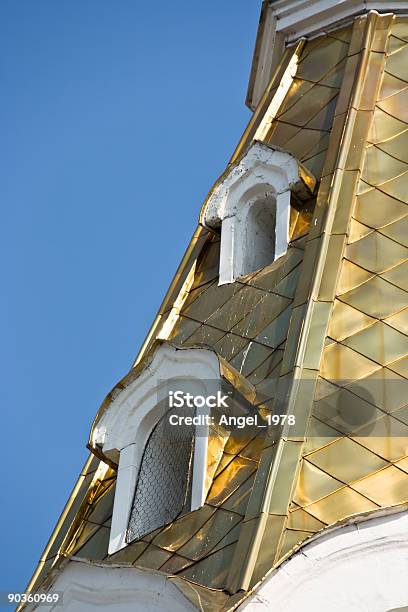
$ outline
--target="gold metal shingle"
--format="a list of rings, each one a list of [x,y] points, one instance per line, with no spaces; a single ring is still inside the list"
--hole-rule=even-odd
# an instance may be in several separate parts
[[[296,490],[293,497],[293,501],[301,507],[304,507],[343,487],[343,482],[337,480],[331,475],[323,471],[305,459],[302,464],[298,479]],[[314,455],[309,456],[313,457]]]
[[[377,320],[369,316],[339,300],[335,299],[334,306],[328,330],[328,336],[335,340],[340,341],[369,326],[374,324]]]
[[[374,273],[381,273],[402,263],[408,259],[408,249],[402,245],[388,238],[378,231],[374,231],[364,236],[359,240],[347,246],[345,255],[349,260],[367,270]]]
[[[408,475],[395,467],[391,466],[381,471],[371,475],[358,482],[353,484],[354,489],[378,505],[391,505],[406,501],[408,488]]]
[[[377,504],[348,487],[344,487],[319,501],[306,507],[307,511],[318,519],[329,524],[335,523],[345,517],[351,515],[366,512],[378,508]]]
[[[404,217],[385,226],[380,229],[380,233],[390,238],[403,246],[408,247],[408,214],[404,216]]]
[[[365,448],[350,438],[344,437],[307,456],[307,460],[335,478],[344,483],[350,483],[359,479],[386,466],[387,462]]]
[[[353,215],[355,219],[364,224],[375,229],[383,227],[405,216],[408,212],[408,208],[406,204],[389,196],[378,189],[373,189],[357,197]]]
[[[407,167],[405,161],[400,161],[375,146],[367,148],[363,169],[362,170],[361,177],[364,181],[373,186],[380,185],[406,172]]]
[[[375,110],[373,119],[368,137],[368,141],[374,144],[381,143],[395,137],[403,132],[408,128],[407,124],[397,118],[394,117],[377,107]]]
[[[398,78],[384,71],[381,87],[379,92],[378,99],[380,101],[384,100],[390,96],[394,95],[396,93],[405,89],[408,87],[408,82]]]
[[[406,307],[408,298],[408,293],[391,283],[378,276],[374,276],[365,283],[346,293],[341,295],[341,300],[368,315],[377,318],[385,318]],[[392,274],[392,270],[383,274],[388,277]]]
[[[406,69],[408,58],[408,46],[406,43],[394,54],[387,58],[386,71],[393,76],[404,81],[407,81],[407,76]],[[402,112],[403,110],[401,107],[400,109]]]
[[[382,278],[388,281],[392,284],[401,289],[408,292],[408,262],[404,262],[404,263],[382,274]]]

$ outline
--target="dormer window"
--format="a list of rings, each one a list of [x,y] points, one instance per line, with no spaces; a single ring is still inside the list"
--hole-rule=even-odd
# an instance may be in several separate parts
[[[275,258],[276,240],[276,196],[264,190],[258,196],[249,199],[242,208],[237,211],[236,217],[234,249],[234,277],[242,276],[259,269],[273,262]]]
[[[207,227],[221,231],[221,243],[219,277],[219,285],[229,283],[242,276],[255,271],[273,262],[286,252],[289,240],[289,229],[291,196],[294,192],[299,200],[308,200],[314,189],[316,181],[292,155],[256,141],[240,161],[217,186],[211,195],[203,212],[203,222]]]
[[[186,405],[170,407],[169,398],[176,388],[195,397],[206,398],[226,393],[232,400],[228,412],[243,414],[247,408],[246,398],[242,404],[238,399],[256,395],[253,389],[235,370],[232,375],[228,365],[209,349],[177,349],[166,343],[157,347],[150,361],[118,390],[96,420],[91,435],[90,446],[104,459],[118,466],[115,495],[109,545],[109,554],[116,552],[131,542],[174,520],[180,515],[200,508],[204,503],[229,433],[218,426],[215,430],[208,422],[212,413],[212,406],[201,403],[193,406]],[[199,417],[199,424],[184,421],[186,417]],[[183,417],[174,427],[170,415]],[[239,391],[233,396],[234,384],[239,378]]]
[[[195,426],[181,424],[175,428],[168,425],[167,415],[163,415],[155,426],[145,446],[140,467],[130,514],[126,538],[127,542],[131,542],[175,519],[186,506],[189,486],[191,480],[194,454]],[[184,408],[183,416],[194,417],[194,408]]]

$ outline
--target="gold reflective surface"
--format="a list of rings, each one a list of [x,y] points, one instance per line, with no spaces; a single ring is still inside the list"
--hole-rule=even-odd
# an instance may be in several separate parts
[[[400,244],[406,247],[408,246],[408,217],[407,215],[402,218],[387,225],[380,230],[382,234],[390,238]]]
[[[378,98],[379,101],[383,100],[399,91],[405,89],[408,85],[408,83],[386,72],[384,72],[381,86]],[[394,38],[397,42],[396,45],[402,42]],[[392,45],[392,36],[389,41]]]
[[[337,285],[337,295],[340,296],[358,287],[374,276],[373,274],[351,262],[344,258],[342,265],[339,279]]]
[[[325,524],[313,517],[311,515],[301,508],[296,509],[296,510],[289,512],[288,525],[288,529],[294,529],[303,531],[314,532],[318,531],[323,528],[324,528]]]
[[[408,337],[382,322],[378,322],[373,325],[344,340],[344,344],[382,365],[386,365],[408,354]]]
[[[361,178],[366,182],[373,186],[381,185],[383,183],[405,172],[406,170],[406,163],[398,160],[385,152],[385,151],[374,145],[367,149],[363,168]]]
[[[397,468],[391,466],[358,482],[353,484],[353,488],[378,505],[388,505],[400,503],[408,500],[408,475]]]
[[[338,343],[336,343],[324,348],[323,359],[321,367],[321,375],[328,380],[339,381],[346,381],[357,378],[358,379],[363,377],[380,368],[379,364],[374,362],[363,355],[358,353],[350,348]]]
[[[195,533],[189,541],[178,550],[179,555],[192,559],[197,559],[203,557],[215,547],[218,543],[236,524],[242,520],[239,515],[223,509],[219,509],[203,526],[200,530]]]
[[[406,378],[408,378],[408,357],[404,357],[404,358],[388,364],[388,368]]]
[[[401,289],[408,292],[408,262],[406,262],[390,270],[383,273],[381,277],[388,281],[392,284]]]
[[[407,260],[408,252],[407,248],[384,236],[377,231],[375,231],[348,246],[345,253],[347,259],[369,271],[375,273],[380,273],[397,265]]]
[[[376,318],[385,318],[406,307],[408,298],[407,293],[395,285],[379,276],[375,276],[364,284],[346,293],[341,295],[341,300],[364,313]],[[382,275],[389,278],[393,270]]]
[[[139,556],[135,563],[137,567],[156,569],[158,569],[171,557],[171,553],[158,548],[151,544],[150,544],[146,550]]]
[[[387,465],[386,461],[377,456],[356,442],[349,438],[342,438],[307,456],[307,460],[316,466],[329,473],[343,483],[349,483],[354,481],[380,469]]]
[[[381,184],[381,190],[387,194],[401,201],[404,201],[406,197],[408,186],[408,173],[406,172],[400,175],[393,179]]]
[[[348,238],[348,244],[351,244],[362,239],[364,237],[372,233],[373,229],[366,225],[361,223],[354,218],[350,219]]]
[[[293,499],[295,503],[302,507],[314,502],[339,489],[343,486],[343,483],[324,472],[307,460],[303,460],[302,465],[298,479],[297,486]]]
[[[336,299],[334,303],[334,306],[328,330],[328,336],[336,340],[340,341],[369,326],[375,323],[375,319],[366,315],[360,311]]]
[[[408,307],[398,313],[386,319],[385,318],[385,322],[407,336],[408,336]]]
[[[390,140],[388,140],[377,145],[378,149],[382,151],[395,158],[396,166],[397,168],[398,160],[408,164],[408,155],[407,151],[408,145],[408,129],[407,129],[395,137]],[[408,82],[406,86],[408,89]]]
[[[198,510],[185,516],[180,518],[162,531],[153,539],[153,543],[158,547],[171,551],[177,551],[180,547],[184,545],[189,538],[191,533],[198,531],[209,519],[214,514],[215,509],[206,505]]]
[[[349,487],[344,487],[314,504],[307,507],[307,510],[310,514],[323,522],[334,523],[343,518],[350,515],[369,511],[379,507],[374,502],[361,495]]]
[[[392,75],[402,80],[408,81],[407,80],[406,68],[408,60],[408,45],[404,44],[406,45],[401,45],[397,52],[392,53],[387,59],[386,68],[387,72]],[[394,115],[394,112],[389,114]],[[394,51],[395,49],[395,43],[394,45]]]
[[[391,222],[399,219],[403,217],[407,214],[407,205],[387,195],[378,189],[373,189],[360,196],[357,197],[353,214],[355,219],[368,226],[375,229],[380,228],[387,225]]]
[[[307,46],[305,47],[304,58],[300,61],[297,73],[297,77],[301,79],[306,79],[313,82],[318,82],[331,72],[333,67],[337,65],[346,57],[348,50],[348,43],[339,40],[327,37],[312,49],[312,43],[309,43],[311,49],[309,53]]]
[[[207,496],[207,503],[211,505],[220,505],[253,474],[257,467],[257,465],[255,461],[241,457],[236,457],[216,478]]]
[[[390,139],[404,132],[407,128],[405,123],[387,113],[379,108],[376,107],[368,138],[369,142],[376,144]]]

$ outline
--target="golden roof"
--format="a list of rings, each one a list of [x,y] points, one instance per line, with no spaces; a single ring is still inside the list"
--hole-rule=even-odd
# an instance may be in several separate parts
[[[195,604],[210,610],[232,609],[270,572],[311,536],[351,517],[401,505],[408,500],[408,412],[402,386],[408,376],[408,207],[408,18],[371,13],[356,20],[353,25],[288,48],[231,159],[233,165],[256,138],[292,153],[318,180],[317,195],[307,202],[293,202],[291,221],[291,241],[286,255],[265,268],[227,285],[218,286],[219,237],[199,224],[136,363],[140,369],[160,337],[179,347],[211,347],[257,390],[253,401],[262,411],[273,410],[276,397],[285,398],[285,410],[303,424],[307,435],[290,436],[285,433],[248,431],[245,439],[230,436],[217,468],[204,506],[149,534],[109,557],[107,547],[115,484],[115,468],[91,455],[46,549],[29,588],[33,591],[50,579],[61,558],[72,555],[164,571]],[[363,421],[354,417],[365,409]]]

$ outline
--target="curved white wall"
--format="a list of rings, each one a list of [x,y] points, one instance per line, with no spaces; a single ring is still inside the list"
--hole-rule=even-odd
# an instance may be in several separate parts
[[[63,593],[62,601],[54,608],[47,605],[27,609],[64,611],[65,612],[89,612],[99,610],[106,612],[192,612],[196,610],[184,595],[165,576],[148,570],[144,571],[133,567],[104,566],[80,560],[71,560],[65,566],[50,589],[50,593]]]
[[[256,591],[238,610],[247,612],[277,611],[282,612],[387,612],[401,608],[408,610],[408,511],[381,517],[336,529],[306,545],[260,585]]]

